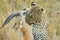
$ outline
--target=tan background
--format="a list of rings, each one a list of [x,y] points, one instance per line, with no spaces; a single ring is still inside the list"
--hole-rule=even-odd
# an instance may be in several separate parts
[[[46,12],[48,16],[49,23],[48,23],[48,32],[49,32],[49,35],[51,35],[56,33],[57,36],[58,36],[58,40],[60,40],[59,38],[60,38],[60,12],[59,11],[60,11],[60,0],[34,0],[38,5],[42,6],[47,9],[47,12]],[[4,21],[8,17],[9,14],[11,14],[12,12],[21,11],[24,8],[30,7],[30,4],[33,0],[0,0],[0,27],[3,24]],[[9,31],[9,28],[12,25],[14,21],[16,19],[14,18],[6,25],[7,26],[1,29],[0,29],[0,34],[4,34],[5,36],[8,35],[8,37],[7,40],[18,40],[18,37],[16,37],[16,33],[15,33],[14,29],[11,30],[11,31]],[[7,34],[4,34],[5,31],[4,30],[6,30]],[[2,37],[5,37],[2,35]],[[12,36],[14,37],[12,38]],[[51,36],[48,36],[51,37]],[[14,20],[13,20],[14,19]],[[11,38],[10,37],[11,37]],[[6,38],[5,39],[6,39]],[[10,38],[10,39],[9,38]],[[1,39],[0,39],[1,40]],[[3,39],[2,39],[3,40]],[[50,40],[51,40],[51,39]]]

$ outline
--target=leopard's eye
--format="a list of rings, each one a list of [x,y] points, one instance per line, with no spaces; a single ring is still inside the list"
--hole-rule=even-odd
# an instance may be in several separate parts
[[[34,15],[30,14],[30,17],[33,18],[34,18]]]

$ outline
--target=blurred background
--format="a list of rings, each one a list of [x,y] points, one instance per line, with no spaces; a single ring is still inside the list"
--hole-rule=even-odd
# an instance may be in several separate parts
[[[58,40],[60,40],[60,0],[0,0],[0,27],[3,24],[4,21],[8,17],[9,14],[13,13],[13,12],[22,11],[24,8],[30,8],[30,5],[32,1],[36,2],[39,6],[41,6],[45,8],[48,10],[46,11],[47,15],[48,15],[49,23],[48,23],[48,31],[49,31],[49,35],[56,34],[58,36]],[[3,37],[5,37],[5,39],[7,39],[7,40],[18,40],[19,38],[16,36],[15,32],[13,30],[15,30],[13,29],[11,31],[9,31],[10,26],[14,23],[15,20],[15,18],[12,19],[6,26],[7,26],[1,29],[0,29],[0,37],[2,37],[2,39],[0,39],[0,40],[3,40]],[[5,37],[6,35],[8,35],[8,37]],[[2,35],[5,35],[5,36]],[[51,37],[51,36],[48,36]],[[7,32],[7,34],[6,33]],[[53,37],[53,36],[52,36]],[[10,37],[11,37],[11,38]],[[13,37],[13,38],[12,37]],[[51,40],[51,39],[50,39]]]

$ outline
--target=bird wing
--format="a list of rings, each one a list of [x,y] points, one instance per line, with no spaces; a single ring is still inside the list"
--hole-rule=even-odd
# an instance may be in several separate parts
[[[20,16],[20,12],[15,12],[17,13],[13,13],[8,16],[1,27],[3,27],[14,17]]]

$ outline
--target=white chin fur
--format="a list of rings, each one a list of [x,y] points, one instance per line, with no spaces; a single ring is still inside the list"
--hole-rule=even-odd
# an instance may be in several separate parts
[[[20,28],[24,27],[23,26],[23,21],[20,21]]]

